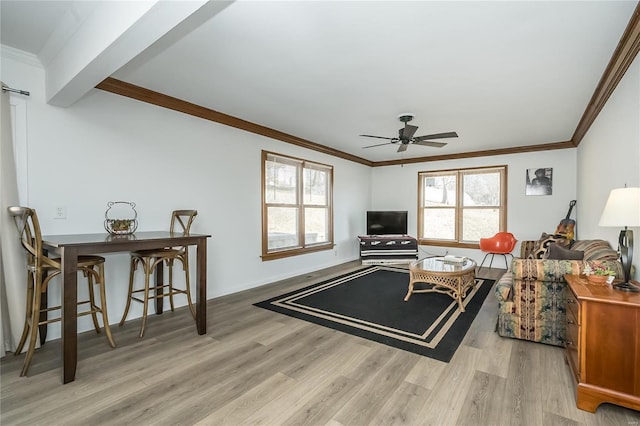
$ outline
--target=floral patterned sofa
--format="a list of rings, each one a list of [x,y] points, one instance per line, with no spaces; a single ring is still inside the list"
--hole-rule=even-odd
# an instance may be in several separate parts
[[[564,347],[566,322],[565,315],[566,283],[562,277],[566,274],[580,274],[586,265],[592,267],[601,266],[614,270],[618,279],[623,276],[622,267],[619,261],[617,252],[613,250],[608,242],[603,240],[582,240],[564,244],[573,252],[583,256],[583,260],[560,260],[566,256],[552,256],[556,259],[537,257],[547,257],[544,238],[544,233],[539,241],[522,241],[521,246],[521,256],[513,260],[510,268],[496,284],[495,294],[499,301],[497,329],[500,336],[515,338]],[[564,253],[568,253],[565,248]]]

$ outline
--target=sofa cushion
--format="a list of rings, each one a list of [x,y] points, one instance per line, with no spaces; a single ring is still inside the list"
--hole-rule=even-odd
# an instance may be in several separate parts
[[[610,260],[614,261],[618,259],[618,254],[616,250],[612,249],[609,243],[604,240],[584,240],[580,241],[576,241],[574,245],[570,248],[574,250],[579,250],[584,252],[584,260]]]
[[[579,250],[571,250],[561,246],[555,243],[549,245],[548,249],[544,255],[543,254],[543,259],[560,260],[583,260],[584,256],[584,252]]]
[[[530,258],[535,259],[542,259],[547,250],[550,245],[554,243],[567,248],[571,246],[572,240],[569,240],[559,235],[554,235],[542,233],[540,239],[537,241],[532,254],[531,253]]]

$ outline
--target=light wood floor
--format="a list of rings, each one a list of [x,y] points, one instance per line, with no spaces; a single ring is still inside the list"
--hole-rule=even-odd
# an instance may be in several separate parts
[[[497,303],[492,291],[450,363],[444,363],[252,306],[251,304],[359,267],[358,261],[208,301],[208,335],[199,336],[186,308],[150,318],[144,339],[138,339],[139,319],[127,323],[124,327],[112,326],[118,347],[110,350],[105,338],[92,332],[79,336],[79,361],[75,383],[60,385],[59,342],[53,340],[37,351],[28,377],[18,377],[24,355],[16,357],[10,354],[1,360],[0,424],[81,425],[193,425],[257,425],[397,425],[640,425],[640,412],[603,403],[594,414],[576,409],[573,386],[561,348],[499,337],[494,331]],[[500,277],[502,270],[483,268],[478,275],[490,278]]]

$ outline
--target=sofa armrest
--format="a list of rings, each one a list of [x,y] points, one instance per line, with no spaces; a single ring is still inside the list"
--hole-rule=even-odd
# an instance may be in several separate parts
[[[514,259],[512,263],[513,280],[562,281],[564,275],[568,274],[575,275],[580,275],[587,264],[592,268],[596,266],[602,266],[616,271],[616,278],[622,278],[623,274],[620,262],[608,260],[594,260],[588,261],[566,260],[533,259]]]
[[[505,302],[511,300],[512,296],[513,276],[510,272],[507,272],[499,279],[494,290],[496,298],[501,302]]]

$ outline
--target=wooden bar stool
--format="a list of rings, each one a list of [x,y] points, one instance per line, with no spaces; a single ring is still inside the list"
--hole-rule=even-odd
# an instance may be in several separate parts
[[[41,307],[42,295],[46,294],[48,285],[51,279],[61,273],[61,264],[59,258],[50,258],[44,255],[41,231],[36,211],[30,208],[17,206],[7,208],[13,218],[19,233],[22,245],[26,251],[27,261],[27,289],[25,321],[21,338],[16,348],[15,355],[20,354],[29,336],[30,340],[26,356],[20,376],[25,376],[28,371],[35,349],[39,326],[55,322],[61,321],[61,317],[48,319],[46,313],[57,310],[61,310],[61,305],[49,308]],[[98,256],[79,256],[77,269],[82,272],[87,279],[89,294],[89,299],[84,301],[78,301],[78,306],[89,304],[89,310],[78,312],[77,316],[91,315],[96,333],[101,332],[97,314],[101,314],[108,343],[112,347],[116,347],[109,325],[106,303],[104,266],[105,258]],[[100,307],[95,302],[94,284],[99,286],[100,298]]]
[[[187,302],[192,315],[195,319],[195,310],[191,299],[188,254],[188,247],[170,247],[168,248],[136,251],[131,254],[130,273],[128,297],[125,309],[119,325],[124,325],[132,300],[142,303],[143,307],[142,323],[139,337],[143,337],[145,329],[148,311],[148,303],[150,299],[169,298],[171,310],[174,311],[174,294],[186,294]],[[197,210],[174,210],[172,214],[170,228],[170,232],[188,235],[192,224],[197,214]],[[160,287],[150,287],[150,278],[157,266],[163,262],[167,264],[169,277],[168,284],[164,284]],[[185,289],[175,288],[173,284],[173,264],[175,260],[180,260],[185,274]],[[139,263],[144,273],[144,288],[134,290],[134,275]],[[137,293],[142,293],[142,299],[133,295]],[[154,294],[150,294],[153,288]]]

